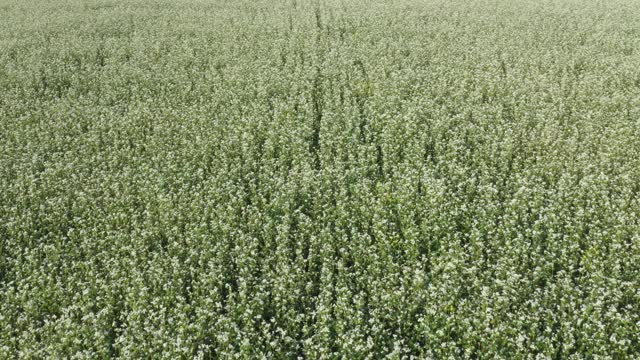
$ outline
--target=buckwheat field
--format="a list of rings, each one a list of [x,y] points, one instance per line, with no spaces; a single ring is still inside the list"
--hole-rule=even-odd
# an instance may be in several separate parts
[[[640,359],[640,2],[631,0],[479,0],[368,0],[134,0],[0,0],[0,359],[104,359],[108,358],[223,359]]]

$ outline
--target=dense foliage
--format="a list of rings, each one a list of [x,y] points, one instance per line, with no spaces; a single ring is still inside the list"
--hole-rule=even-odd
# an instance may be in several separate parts
[[[620,359],[640,356],[640,1],[519,0],[449,1],[262,0],[256,1],[0,0],[0,358],[315,358]]]

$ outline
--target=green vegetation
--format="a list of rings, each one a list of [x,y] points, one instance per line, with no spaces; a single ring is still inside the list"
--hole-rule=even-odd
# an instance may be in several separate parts
[[[0,358],[245,358],[621,359],[640,358],[640,1],[488,0],[481,1],[229,0],[89,0],[0,0]]]

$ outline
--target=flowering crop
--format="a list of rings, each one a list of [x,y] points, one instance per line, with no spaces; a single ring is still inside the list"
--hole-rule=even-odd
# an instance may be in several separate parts
[[[232,358],[623,359],[640,357],[640,1],[517,0],[449,1],[260,0],[256,1],[74,0],[36,1],[0,0],[0,358]]]

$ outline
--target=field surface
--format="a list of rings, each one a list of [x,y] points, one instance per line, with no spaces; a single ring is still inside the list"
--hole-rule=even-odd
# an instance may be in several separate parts
[[[0,359],[192,358],[365,359],[640,359],[640,1],[506,0],[463,1],[417,0],[236,0],[103,0],[0,0]]]

